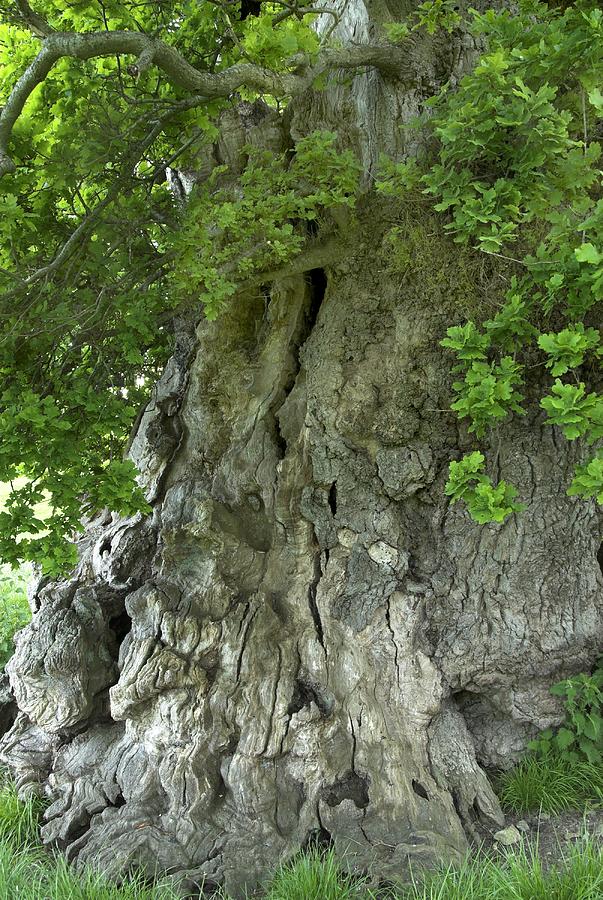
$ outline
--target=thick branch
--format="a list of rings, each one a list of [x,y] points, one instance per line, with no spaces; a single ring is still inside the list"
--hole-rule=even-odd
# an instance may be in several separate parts
[[[239,285],[238,290],[244,291],[256,286],[284,279],[333,264],[340,260],[343,252],[343,244],[334,237],[330,237],[321,242],[309,241],[293,259],[272,270],[267,270],[256,273]]]
[[[18,24],[27,28],[38,37],[44,38],[53,33],[53,29],[44,18],[34,11],[26,0],[15,0],[17,11],[11,18]]]
[[[251,63],[238,63],[221,72],[213,73],[197,70],[175,49],[164,42],[139,32],[114,31],[82,34],[56,32],[47,34],[40,52],[15,85],[0,116],[0,177],[15,170],[15,166],[8,152],[8,146],[13,128],[28,98],[37,85],[43,81],[58,60],[66,57],[83,60],[114,55],[135,55],[138,61],[137,68],[142,71],[152,65],[159,67],[173,84],[209,99],[229,96],[242,86],[261,92],[281,96],[297,94],[309,87],[314,79],[326,69],[351,68],[374,66],[385,74],[412,83],[415,79],[407,52],[396,46],[351,45],[341,49],[325,48],[313,62],[305,55],[298,55],[289,60],[283,72],[276,72]]]

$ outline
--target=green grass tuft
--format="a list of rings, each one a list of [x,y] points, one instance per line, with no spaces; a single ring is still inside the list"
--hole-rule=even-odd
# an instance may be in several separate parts
[[[15,848],[32,847],[39,843],[38,833],[40,816],[42,811],[43,805],[39,799],[32,796],[23,801],[19,799],[16,788],[13,783],[3,778],[0,782],[0,841],[2,845],[7,845]]]
[[[165,882],[151,885],[141,876],[131,876],[119,886],[106,877],[89,869],[79,873],[71,869],[64,858],[46,853],[41,848],[32,845],[19,848],[13,842],[0,839],[0,899],[5,900],[73,900],[177,900],[179,895]]]
[[[603,851],[590,840],[578,842],[569,852],[561,853],[558,864],[545,870],[536,853],[522,848],[514,851],[507,851],[503,859],[479,856],[467,861],[460,867],[451,867],[441,872],[432,874],[399,891],[391,898],[397,900],[600,900],[603,896]]]
[[[43,804],[38,798],[19,799],[16,788],[5,776],[0,776],[0,900],[91,900],[176,900],[179,896],[167,881],[158,881],[151,886],[142,874],[132,875],[119,885],[89,867],[79,873],[72,869],[64,857],[47,851],[40,844],[39,827]]]
[[[363,887],[363,882],[344,874],[332,850],[322,854],[318,849],[313,849],[284,866],[277,872],[271,881],[266,894],[266,900],[349,900],[368,896]]]
[[[179,896],[168,883],[159,881],[151,885],[143,875],[131,875],[118,886],[104,875],[89,868],[80,873],[74,871],[63,857],[56,857],[52,865],[47,868],[44,879],[46,895],[51,900],[175,900]],[[35,897],[35,900],[42,900],[42,898]]]
[[[0,843],[0,896],[5,900],[12,898],[23,900],[40,900],[48,896],[45,892],[45,876],[46,866],[43,851],[32,847],[17,848],[14,842],[1,838]]]
[[[504,808],[517,813],[539,811],[556,814],[565,810],[582,808],[589,802],[595,803],[603,802],[603,768],[584,761],[573,761],[552,754],[544,757],[528,756],[513,769],[501,776],[497,788],[500,800]]]

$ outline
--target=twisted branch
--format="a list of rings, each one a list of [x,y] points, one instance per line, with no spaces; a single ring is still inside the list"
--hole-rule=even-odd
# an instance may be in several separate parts
[[[45,79],[57,61],[65,57],[82,60],[118,55],[133,55],[137,57],[136,68],[139,74],[153,64],[161,69],[172,84],[208,100],[228,96],[242,87],[277,96],[290,96],[306,90],[319,75],[329,69],[349,69],[372,66],[388,76],[412,85],[417,79],[409,52],[393,45],[351,45],[340,49],[324,48],[313,61],[306,54],[298,54],[287,61],[283,72],[277,72],[249,62],[238,63],[220,72],[212,73],[195,68],[175,49],[161,40],[140,32],[118,31],[82,33],[54,32],[47,30],[44,35],[41,51],[16,83],[0,115],[0,178],[16,169],[7,149],[13,128],[33,90]],[[19,6],[24,16],[35,15],[24,0],[20,0]],[[31,27],[44,28],[36,19],[36,23],[30,18]]]

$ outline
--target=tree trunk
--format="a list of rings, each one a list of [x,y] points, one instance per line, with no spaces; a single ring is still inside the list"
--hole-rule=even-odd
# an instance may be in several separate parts
[[[2,743],[2,756],[22,786],[40,785],[51,801],[42,835],[67,850],[69,858],[118,874],[135,864],[177,872],[185,887],[223,885],[237,898],[310,841],[332,842],[351,868],[401,875],[406,867],[455,857],[503,823],[501,811],[484,769],[509,766],[537,730],[559,720],[548,686],[569,673],[587,669],[595,658],[603,608],[598,552],[601,521],[595,506],[565,495],[577,451],[535,414],[504,426],[489,448],[496,475],[513,480],[528,508],[502,525],[475,526],[460,505],[450,508],[443,493],[448,461],[472,445],[450,412],[450,363],[438,344],[448,325],[491,304],[497,274],[444,238],[437,218],[367,194],[331,262],[238,298],[217,322],[202,321],[194,341],[185,333],[143,417],[130,452],[142,470],[153,506],[152,516],[92,521],[82,542],[81,563],[71,580],[39,587],[32,625],[20,634],[8,674],[19,712]],[[409,89],[369,71],[296,101],[288,124],[294,139],[314,128],[339,126],[370,172],[380,151],[403,152],[396,126],[412,118],[437,84],[471,64],[476,50],[466,36],[424,38],[422,85]],[[401,12],[358,0],[350,4],[338,36],[365,40],[379,21]],[[392,243],[392,226],[403,236]]]

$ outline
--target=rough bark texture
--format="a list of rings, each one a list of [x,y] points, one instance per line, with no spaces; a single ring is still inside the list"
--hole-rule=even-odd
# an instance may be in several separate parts
[[[448,407],[450,400],[449,362],[437,344],[448,324],[487,302],[491,284],[467,270],[467,257],[435,230],[367,195],[335,263],[239,298],[216,324],[203,321],[194,340],[184,332],[130,448],[143,473],[154,508],[151,518],[95,519],[82,542],[81,564],[71,580],[38,588],[32,625],[20,634],[8,674],[19,711],[0,752],[23,788],[40,785],[51,801],[42,834],[77,860],[117,874],[136,864],[173,871],[186,889],[223,884],[236,898],[310,841],[332,841],[351,867],[401,875],[407,865],[460,855],[469,841],[501,826],[502,814],[484,769],[508,766],[536,730],[559,720],[548,686],[570,672],[587,669],[596,656],[603,609],[602,579],[597,560],[601,522],[594,507],[565,495],[576,452],[534,414],[503,428],[492,449],[500,475],[516,482],[528,509],[503,525],[475,526],[460,506],[449,508],[442,491],[449,460],[469,445]],[[380,150],[401,151],[393,120],[414,116],[422,100],[371,71],[296,103],[289,126],[294,137],[338,119],[370,168]],[[475,49],[460,37],[444,61],[438,48],[425,53],[426,84],[470,64]],[[352,2],[339,36],[367,37],[374,10]],[[389,233],[397,223],[409,237],[403,265]]]

